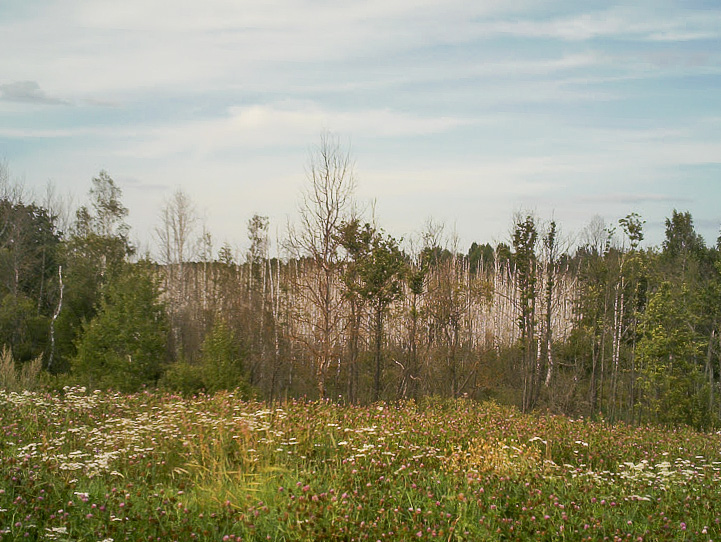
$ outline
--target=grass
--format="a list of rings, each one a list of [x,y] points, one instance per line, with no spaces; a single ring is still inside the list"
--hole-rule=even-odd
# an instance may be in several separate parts
[[[157,393],[125,395],[67,388],[63,394],[0,392],[0,540],[113,540],[233,540],[637,540],[721,540],[721,436],[683,429],[613,426],[557,416],[524,415],[512,408],[463,400],[352,407],[323,402],[292,402],[270,409],[264,404],[239,401],[231,393],[189,398]]]

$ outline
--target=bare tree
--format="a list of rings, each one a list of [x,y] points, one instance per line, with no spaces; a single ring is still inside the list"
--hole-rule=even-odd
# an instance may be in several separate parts
[[[69,191],[64,195],[59,194],[56,186],[52,181],[48,181],[45,188],[42,201],[42,207],[48,210],[49,215],[53,217],[57,228],[61,234],[67,234],[71,229],[74,216],[73,209],[73,196]]]
[[[11,172],[8,164],[6,160],[0,160],[0,200],[6,200],[13,204],[20,203],[27,199],[27,196],[25,188],[21,180],[15,179],[11,179]]]
[[[299,207],[300,225],[296,228],[290,226],[287,246],[294,257],[308,259],[311,267],[301,274],[296,285],[297,293],[307,306],[311,306],[313,314],[302,315],[311,334],[297,337],[308,349],[313,359],[317,387],[321,396],[326,395],[326,376],[333,359],[339,356],[342,315],[339,309],[342,299],[339,283],[340,263],[338,229],[352,208],[355,185],[354,165],[349,151],[343,148],[338,137],[325,131],[321,136],[320,144],[312,151],[306,173],[308,182]]]
[[[248,340],[251,352],[251,383],[255,385],[265,378],[266,368],[266,326],[270,324],[267,312],[269,281],[273,278],[269,268],[269,218],[256,214],[248,222],[248,237],[251,243],[247,256],[247,263],[249,270],[247,285],[247,298],[250,311],[250,317],[245,325],[246,329],[250,332]]]
[[[193,245],[192,234],[198,219],[194,206],[189,197],[182,189],[178,188],[166,203],[161,212],[161,223],[155,230],[160,252],[160,261],[167,265],[178,265],[182,268],[182,264],[193,257]]]
[[[188,299],[187,290],[186,264],[194,257],[197,244],[193,238],[194,229],[198,219],[196,213],[195,208],[189,197],[182,189],[178,188],[167,202],[161,211],[160,217],[161,223],[155,230],[158,246],[160,262],[165,265],[165,276],[164,285],[169,305],[170,326],[176,354],[182,350],[183,340],[183,317]]]

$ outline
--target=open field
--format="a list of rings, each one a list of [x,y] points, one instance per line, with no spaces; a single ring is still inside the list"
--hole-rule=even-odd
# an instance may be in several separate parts
[[[241,402],[229,394],[191,398],[151,393],[124,395],[69,389],[64,394],[0,392],[0,540],[114,541],[127,540],[357,540],[721,540],[721,436],[684,429],[637,428],[542,415],[524,415],[511,408],[462,400],[353,407],[321,402],[291,402],[269,409],[265,404]]]

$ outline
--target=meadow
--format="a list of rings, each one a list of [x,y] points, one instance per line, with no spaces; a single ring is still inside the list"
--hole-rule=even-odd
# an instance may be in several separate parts
[[[541,414],[526,415],[513,408],[467,400],[430,400],[358,407],[325,402],[288,402],[269,408],[267,404],[242,401],[228,393],[188,398],[153,392],[132,395],[67,388],[62,392],[0,392],[0,541],[23,540],[87,541],[300,540],[386,541],[391,540],[721,540],[721,435],[682,428],[634,427]]]

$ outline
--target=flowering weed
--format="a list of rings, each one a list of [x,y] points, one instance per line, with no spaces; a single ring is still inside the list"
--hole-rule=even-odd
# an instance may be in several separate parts
[[[721,540],[721,436],[680,429],[614,426],[553,416],[525,415],[512,408],[463,400],[417,404],[410,402],[366,407],[342,406],[327,402],[289,402],[278,407],[242,401],[230,394],[186,398],[156,393],[126,395],[67,388],[62,394],[0,392],[0,540],[226,540],[544,540]]]

